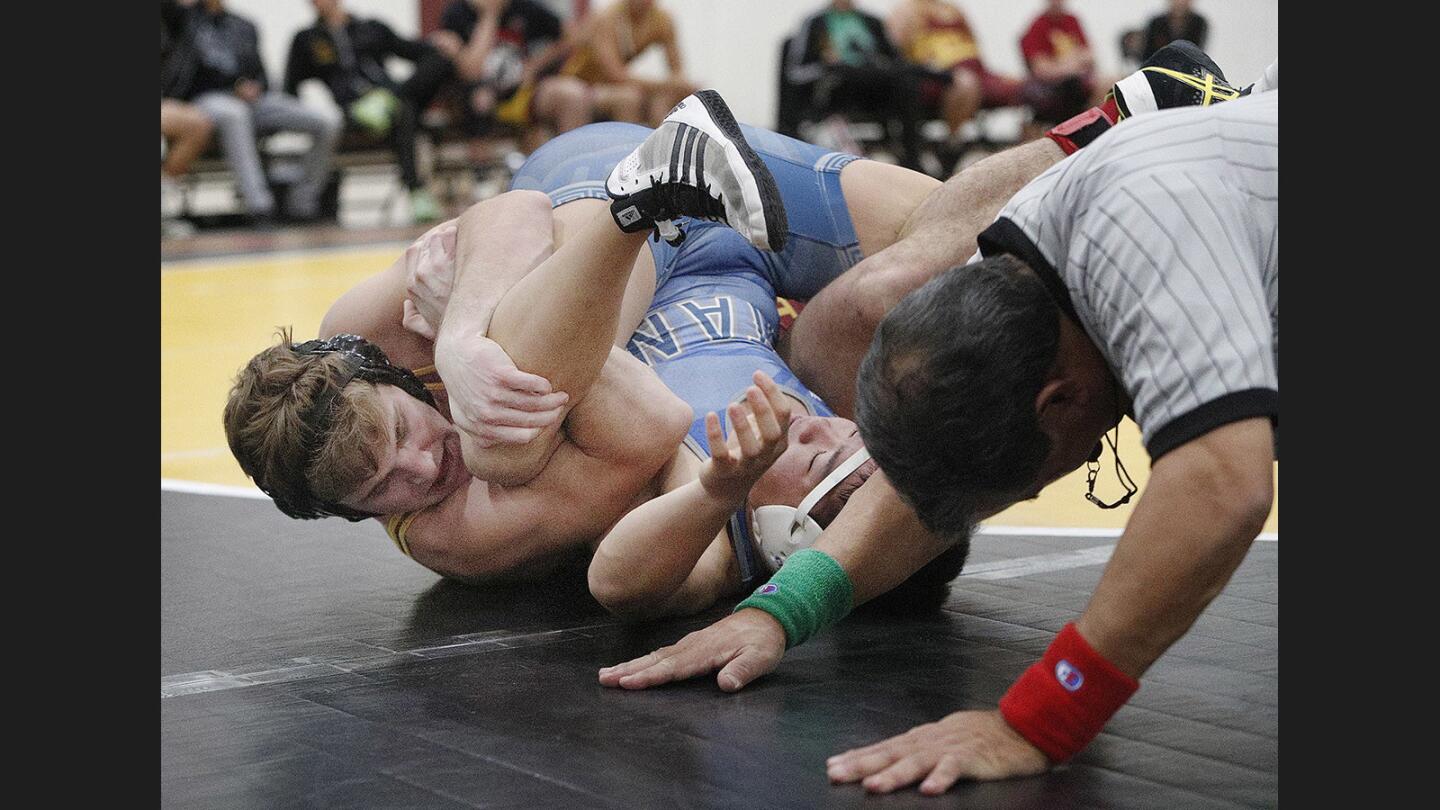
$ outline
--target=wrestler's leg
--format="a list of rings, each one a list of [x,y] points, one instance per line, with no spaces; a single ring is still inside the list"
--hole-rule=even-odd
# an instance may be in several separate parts
[[[656,265],[653,249],[638,250],[628,278],[622,300],[613,345],[623,348],[648,309],[654,296],[656,285]],[[582,225],[599,212],[608,211],[607,203],[594,199],[580,199],[554,209],[555,244],[559,246],[579,232]]]
[[[607,207],[597,206],[583,221],[565,226],[567,233],[553,254],[508,290],[497,305],[489,325],[488,337],[500,345],[519,369],[545,377],[556,391],[568,393],[567,417],[582,404],[610,354],[614,342],[630,277],[647,238],[645,233],[625,234],[616,226]],[[542,470],[564,438],[561,424],[548,427],[527,444],[481,448],[462,434],[462,447],[468,469],[483,480],[512,485],[530,480]]]
[[[893,244],[900,238],[902,229],[920,203],[940,186],[941,182],[927,175],[894,165],[870,160],[859,160],[846,165],[840,173],[841,189],[863,256],[870,257]]]
[[[640,144],[653,130],[623,123],[608,122],[588,125],[557,136],[530,156],[512,180],[512,189],[540,190],[550,196],[554,209],[554,240],[558,248],[598,211],[606,210],[610,201],[603,185],[612,168]],[[623,347],[648,308],[657,285],[655,252],[672,253],[668,245],[652,243],[650,249],[639,251],[627,285],[615,336],[615,345]]]

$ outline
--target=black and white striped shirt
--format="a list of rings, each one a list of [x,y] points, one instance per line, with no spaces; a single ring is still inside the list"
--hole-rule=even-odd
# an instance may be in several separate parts
[[[1209,107],[1168,110],[1135,117],[1109,131],[1095,143],[1043,173],[1014,196],[979,242],[983,254],[1013,253],[1035,269],[1060,304],[1087,332],[1133,401],[1133,416],[1153,459],[1221,425],[1255,416],[1270,416],[1278,424],[1278,94],[1276,90]]]

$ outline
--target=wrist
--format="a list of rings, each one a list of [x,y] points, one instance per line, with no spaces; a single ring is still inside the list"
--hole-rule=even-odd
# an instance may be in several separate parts
[[[1066,761],[1089,744],[1109,719],[1139,687],[1138,681],[1122,671],[1092,648],[1072,623],[1065,626],[1039,661],[1026,670],[1000,701],[1000,712],[1010,726],[1056,763]]]
[[[835,559],[815,548],[806,548],[793,553],[770,580],[737,605],[736,611],[746,608],[755,608],[770,614],[785,631],[786,649],[798,645],[823,628],[841,620],[853,607],[853,585],[848,575]]]
[[[707,501],[719,508],[726,510],[727,514],[745,506],[749,491],[755,481],[751,480],[727,479],[715,480],[713,476],[706,474],[713,472],[713,457],[705,462],[697,482]]]

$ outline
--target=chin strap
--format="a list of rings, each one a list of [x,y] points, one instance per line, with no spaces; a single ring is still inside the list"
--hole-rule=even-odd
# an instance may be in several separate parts
[[[843,480],[871,458],[868,449],[862,447],[839,465],[802,499],[798,507],[779,505],[767,505],[754,508],[754,524],[756,540],[766,563],[778,569],[793,551],[811,546],[822,532],[822,528],[809,514],[816,504]]]

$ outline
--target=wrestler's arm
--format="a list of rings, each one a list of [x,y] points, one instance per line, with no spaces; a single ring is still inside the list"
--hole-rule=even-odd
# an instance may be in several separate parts
[[[1065,156],[1057,144],[1048,139],[1040,139],[982,160],[954,177],[931,193],[911,214],[894,244],[868,257],[830,283],[806,304],[789,335],[787,361],[796,374],[840,415],[853,419],[855,383],[859,366],[880,321],[901,298],[947,268],[963,263],[975,252],[977,235],[992,223],[1006,202],[1032,179]],[[851,205],[864,206],[863,194]]]
[[[902,503],[882,472],[876,472],[853,494],[834,522],[823,532],[813,547],[829,554],[839,562],[851,579],[854,604],[861,604],[899,584],[945,550],[946,544],[923,528],[911,509]],[[717,671],[717,683],[724,691],[735,691],[777,667],[786,649],[787,638],[781,625],[770,613],[754,608],[744,608],[701,630],[690,633],[675,644],[636,659],[599,670],[600,684],[638,690]]]
[[[515,189],[471,206],[456,219],[451,284],[448,297],[437,301],[444,306],[431,317],[431,312],[423,312],[435,328],[437,354],[454,345],[486,334],[492,314],[504,294],[521,278],[550,256],[554,250],[552,206],[548,196],[537,191]]]
[[[591,593],[609,612],[628,620],[650,619],[668,615],[685,615],[706,608],[723,596],[727,589],[728,535],[723,529],[737,506],[706,492],[698,480],[693,480],[641,505],[627,513],[601,541],[590,564],[587,575]]]
[[[404,304],[407,297],[408,259],[413,259],[412,247],[387,268],[361,281],[341,295],[331,306],[322,318],[319,334],[322,338],[344,333],[360,335],[380,347],[394,363],[412,368],[428,365],[433,359],[433,346],[431,340],[404,327]],[[430,234],[452,226],[456,221],[452,220],[433,229]]]
[[[668,491],[628,512],[602,540],[588,570],[591,593],[611,612],[629,619],[650,618],[675,612],[691,612],[709,606],[739,579],[724,577],[726,569],[714,570],[717,554],[706,551],[728,545],[725,527],[732,514],[745,506],[749,490],[787,447],[785,429],[790,420],[788,398],[768,376],[756,371],[755,384],[746,389],[744,403],[731,403],[726,414],[734,432],[727,442],[716,413],[707,414],[706,423],[710,457],[701,462],[696,475],[689,464],[672,471],[666,483]]]

